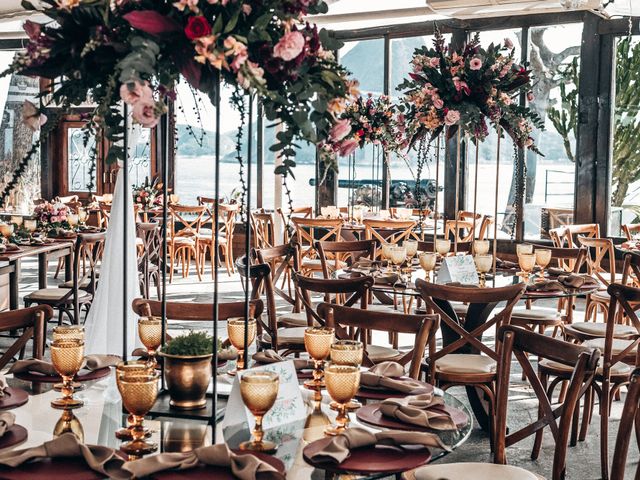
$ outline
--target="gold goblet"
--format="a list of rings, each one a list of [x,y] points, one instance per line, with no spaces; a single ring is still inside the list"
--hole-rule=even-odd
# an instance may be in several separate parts
[[[252,433],[252,440],[240,444],[239,449],[245,450],[272,453],[278,448],[273,442],[263,440],[262,420],[264,416],[272,407],[278,395],[279,387],[279,377],[276,373],[268,371],[248,371],[241,374],[240,381],[240,388],[241,396],[245,405],[255,417],[255,426]]]
[[[411,265],[414,257],[417,253],[418,247],[418,241],[414,240],[405,240],[402,244],[406,251],[407,261],[408,259],[408,264]]]
[[[71,409],[64,409],[61,416],[54,427],[53,436],[55,439],[63,434],[70,432],[74,434],[80,443],[84,443],[84,431],[81,423],[77,417],[76,417]]]
[[[143,455],[154,452],[158,448],[156,444],[145,440],[146,434],[143,423],[144,417],[153,406],[157,398],[159,373],[155,372],[151,374],[129,375],[117,375],[118,387],[122,397],[124,407],[133,417],[134,422],[130,429],[132,440],[121,446],[121,450],[127,454],[131,460],[138,458]]]
[[[31,234],[33,234],[37,229],[37,220],[33,219],[25,219],[23,223],[24,225],[25,230]]]
[[[78,218],[81,225],[84,225],[88,219],[89,215],[87,211],[83,208],[80,208],[78,211]]]
[[[14,232],[14,228],[13,224],[1,223],[0,224],[0,235],[2,235],[5,239],[5,243],[7,243],[9,239],[13,234]]]
[[[331,351],[330,355],[331,363],[337,365],[350,365],[359,367],[362,364],[364,352],[364,347],[362,342],[353,340],[338,340],[331,345]],[[355,411],[363,405],[358,400],[352,399],[346,406],[347,411]],[[335,402],[331,402],[330,407],[335,410],[339,410],[339,405]]]
[[[72,229],[73,229],[78,225],[79,221],[79,215],[77,214],[71,213],[67,215],[67,221]]]
[[[423,252],[419,257],[420,265],[426,273],[425,281],[430,281],[430,272],[434,270],[436,265],[437,259],[437,254],[429,252]]]
[[[154,369],[157,364],[156,355],[157,349],[162,345],[162,319],[159,317],[149,316],[139,317],[138,324],[138,334],[141,341],[147,350],[148,360],[152,365]]]
[[[488,253],[490,248],[490,242],[487,240],[474,240],[473,243],[473,253],[476,255],[483,255]]]
[[[391,248],[391,261],[399,270],[401,265],[405,262],[407,254],[405,247],[396,246]]]
[[[10,219],[10,223],[15,225],[15,226],[19,228],[23,224],[23,220],[24,220],[22,216],[11,216]]]
[[[78,408],[83,405],[83,401],[72,397],[74,390],[72,380],[82,366],[84,358],[84,341],[76,339],[54,340],[51,345],[51,357],[54,368],[62,378],[63,382],[61,391],[64,396],[51,402],[51,406],[58,409],[69,409]]]
[[[154,373],[154,367],[149,363],[143,360],[133,360],[129,361],[121,362],[116,366],[116,379],[121,377],[128,378],[138,376],[147,376]],[[129,414],[126,420],[126,427],[118,430],[115,433],[116,438],[123,440],[130,440],[133,438],[132,431],[136,421],[133,415]],[[145,437],[151,436],[151,432],[147,429],[144,429]],[[121,395],[123,395],[120,385],[119,381],[116,383]]]
[[[238,350],[238,356],[235,369],[227,373],[230,375],[234,375],[238,372],[246,368],[244,356],[245,344],[245,319],[241,317],[234,317],[227,320],[227,331],[230,342]],[[257,327],[256,320],[252,318],[249,318],[247,324],[248,327],[247,332],[248,347],[255,341]]]
[[[539,281],[544,281],[544,271],[550,262],[552,258],[552,251],[549,249],[536,249],[535,252],[536,259],[536,263],[540,268],[539,277]]]
[[[533,245],[531,244],[517,244],[516,247],[516,252],[519,257],[522,254],[529,254],[533,253]]]
[[[334,341],[334,329],[326,327],[310,327],[305,330],[304,339],[305,349],[314,361],[314,365],[313,378],[304,382],[305,388],[315,391],[315,399],[320,401],[321,397],[320,391],[324,388],[323,371],[324,360],[329,356],[331,346]]]
[[[479,287],[483,288],[486,287],[486,273],[490,271],[492,267],[493,263],[493,255],[487,254],[478,254],[474,256],[474,259],[479,276]]]
[[[535,265],[536,259],[536,255],[532,253],[523,253],[518,255],[518,260],[521,271],[517,274],[522,276],[525,282],[527,282],[532,271]]]
[[[336,418],[336,425],[326,429],[325,433],[329,435],[337,435],[343,432],[347,427],[349,419],[346,407],[350,401],[356,394],[359,388],[360,382],[360,371],[359,367],[348,365],[337,365],[331,364],[325,368],[325,379],[328,393],[331,397],[338,405],[338,414]]]
[[[435,251],[443,257],[445,256],[449,253],[451,246],[451,241],[446,239],[436,239],[435,242]]]
[[[61,340],[65,340],[72,339],[84,341],[85,337],[85,333],[84,326],[76,325],[60,325],[53,328],[52,341]],[[84,389],[84,386],[78,382],[74,382],[72,383],[74,391],[78,391]],[[63,385],[62,383],[55,383],[53,389],[57,391],[62,391]]]
[[[391,250],[394,246],[393,244],[385,242],[386,243],[382,243],[382,252],[381,250],[383,260],[391,261]]]

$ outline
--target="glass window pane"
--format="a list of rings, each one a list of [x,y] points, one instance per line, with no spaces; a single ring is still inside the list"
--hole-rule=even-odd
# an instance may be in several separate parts
[[[143,185],[147,179],[150,183],[152,174],[151,167],[151,140],[152,130],[148,128],[141,128],[138,126],[132,135],[132,140],[135,142],[130,151],[129,164],[129,179],[133,185]]]
[[[68,192],[89,192],[88,184],[91,185],[91,166],[95,163],[96,159],[92,152],[96,142],[95,136],[91,134],[85,146],[84,137],[84,133],[82,128],[75,128],[71,127],[67,129],[67,154],[68,164],[67,168],[68,176]]]

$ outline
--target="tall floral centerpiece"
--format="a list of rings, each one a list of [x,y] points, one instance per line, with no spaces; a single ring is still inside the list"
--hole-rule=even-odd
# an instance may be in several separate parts
[[[66,229],[70,227],[68,220],[68,216],[70,213],[68,206],[62,203],[56,203],[44,202],[35,206],[33,214],[37,222],[38,228],[42,231],[48,231],[60,229]]]
[[[25,22],[24,28],[28,36],[26,48],[18,53],[5,75],[11,73],[43,77],[51,80],[51,90],[42,95],[43,105],[32,113],[38,120],[48,107],[58,106],[60,115],[89,100],[95,105],[93,112],[85,116],[87,132],[98,134],[109,141],[108,161],[124,158],[122,141],[126,124],[119,104],[121,100],[129,105],[134,119],[144,127],[154,127],[167,109],[167,102],[176,96],[175,86],[181,75],[194,88],[206,93],[217,104],[221,81],[235,89],[232,102],[243,114],[246,94],[260,96],[266,118],[282,125],[272,149],[284,158],[276,172],[286,176],[295,166],[296,140],[304,140],[316,144],[328,139],[350,96],[357,92],[356,83],[347,80],[347,71],[336,61],[332,52],[342,46],[326,32],[303,20],[303,15],[325,13],[328,7],[323,0],[43,0],[37,2],[23,0],[24,8],[40,11],[51,19],[50,23]],[[48,118],[53,125],[42,129],[45,136],[55,125],[55,118]],[[23,163],[36,153],[37,148],[32,150]],[[3,201],[8,192],[3,191],[0,196]]]

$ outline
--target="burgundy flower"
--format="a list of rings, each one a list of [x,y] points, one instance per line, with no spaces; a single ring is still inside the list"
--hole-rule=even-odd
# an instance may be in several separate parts
[[[27,20],[26,20],[24,24],[23,28],[26,33],[31,40],[36,40],[40,36],[41,30],[41,24]]]
[[[193,16],[189,17],[187,25],[185,28],[185,34],[190,40],[194,40],[198,38],[206,36],[211,34],[211,27],[208,22],[204,16]]]

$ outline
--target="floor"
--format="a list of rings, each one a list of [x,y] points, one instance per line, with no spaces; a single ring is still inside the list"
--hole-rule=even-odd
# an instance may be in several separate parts
[[[586,440],[569,449],[567,479],[591,480],[600,478],[599,451],[599,417],[596,412],[593,418],[590,430]],[[529,422],[537,416],[537,402],[530,387],[521,380],[521,371],[518,365],[514,363],[508,415],[510,427],[512,431]],[[530,459],[531,440],[527,439],[508,449],[508,460],[510,464],[519,466],[550,479],[553,456],[553,440],[547,428],[541,454],[535,462]],[[191,275],[185,279],[177,277],[167,290],[169,300],[192,302],[211,302],[213,297],[213,286],[210,270],[206,272],[201,283],[192,269]],[[490,462],[488,435],[476,426],[467,442],[459,449],[446,457],[445,462]],[[237,274],[229,276],[224,269],[219,269],[219,301],[223,302],[244,301],[244,292]],[[37,288],[37,262],[25,261],[23,265],[23,277],[20,288],[21,297]],[[612,455],[623,402],[619,401],[613,404],[610,420],[610,450]],[[637,445],[632,441],[625,478],[632,478],[640,457]],[[466,400],[464,389],[454,388],[449,391],[465,402]],[[374,335],[374,343],[385,344],[386,334]],[[407,336],[400,336],[400,345],[411,346],[411,339]],[[575,317],[581,318],[582,299],[577,304],[578,311]],[[51,264],[49,278],[52,279],[55,265]],[[0,339],[0,350],[7,340]],[[192,328],[196,325],[183,325],[182,328]],[[489,336],[488,341],[494,340]]]

